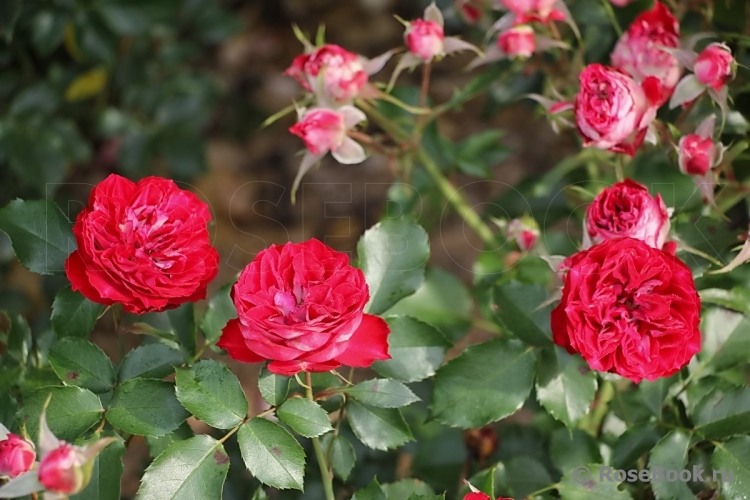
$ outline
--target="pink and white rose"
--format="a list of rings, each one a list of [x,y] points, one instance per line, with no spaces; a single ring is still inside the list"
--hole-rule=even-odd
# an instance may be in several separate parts
[[[500,0],[506,8],[517,16],[516,24],[521,24],[534,21],[545,22],[549,20],[565,20],[565,16],[556,9],[557,0]]]
[[[32,469],[34,463],[36,458],[36,453],[33,443],[13,433],[8,433],[4,439],[0,438],[0,477],[10,478],[14,478]]]
[[[584,141],[584,146],[624,153],[633,156],[644,140],[648,127],[655,117],[656,111],[661,100],[660,82],[654,76],[646,77],[640,84],[622,71],[597,64],[590,64],[580,75],[580,90],[575,99],[575,111],[577,128]]]
[[[527,58],[531,56],[536,51],[536,40],[533,28],[529,25],[518,25],[500,34],[497,41],[500,50],[510,58],[522,57]]]
[[[662,249],[666,241],[671,225],[667,208],[659,193],[653,198],[645,186],[627,178],[624,182],[619,182],[604,190],[595,198],[587,210],[584,226],[583,250],[611,239],[627,237],[643,241],[653,248]]]
[[[612,66],[627,73],[640,83],[650,76],[658,78],[662,86],[662,101],[658,104],[663,104],[671,95],[681,76],[682,68],[677,58],[663,48],[678,48],[680,43],[679,32],[679,23],[666,6],[657,1],[652,9],[641,13],[633,22],[619,40],[611,56]]]
[[[436,57],[440,56],[444,54],[444,44],[445,36],[443,26],[434,20],[418,19],[410,23],[405,34],[406,42],[410,52],[426,62],[432,61]]]
[[[735,61],[731,51],[725,44],[715,43],[708,46],[698,55],[693,69],[696,77],[699,82],[714,89],[716,91],[720,91],[732,78],[734,74]]]

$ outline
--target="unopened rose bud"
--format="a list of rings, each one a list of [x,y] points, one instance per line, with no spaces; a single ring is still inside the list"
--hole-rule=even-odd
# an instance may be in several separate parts
[[[703,176],[712,168],[716,158],[717,150],[712,138],[710,137],[702,137],[697,134],[689,134],[682,137],[679,142],[678,149],[678,162],[681,172],[688,175],[694,175]]]
[[[535,220],[530,217],[524,217],[512,220],[508,227],[508,237],[515,239],[518,246],[522,251],[527,251],[533,248],[540,234],[539,228]]]
[[[694,72],[699,82],[711,87],[719,92],[734,75],[735,62],[730,49],[725,45],[716,43],[708,46],[697,57],[694,67]]]
[[[428,62],[436,57],[444,55],[444,44],[445,36],[443,27],[437,22],[433,20],[428,20],[418,19],[410,23],[405,35],[407,45],[411,53],[423,60]]]
[[[536,49],[535,33],[530,25],[518,25],[502,33],[498,38],[498,46],[510,58],[522,57],[527,58],[531,56]]]
[[[32,469],[36,456],[34,445],[29,441],[15,434],[7,434],[6,438],[0,441],[0,477],[14,478]]]
[[[483,462],[487,459],[497,450],[498,444],[498,435],[492,427],[486,426],[480,429],[472,429],[464,432],[464,442],[472,457],[478,461]]]
[[[62,442],[59,447],[53,450],[41,459],[39,470],[39,480],[46,489],[53,492],[69,495],[77,493],[83,490],[90,480],[93,466],[93,460],[87,460],[82,448]]]

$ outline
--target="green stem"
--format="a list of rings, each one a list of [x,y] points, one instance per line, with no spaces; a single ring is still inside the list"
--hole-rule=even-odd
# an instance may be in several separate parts
[[[599,394],[598,404],[592,413],[590,419],[586,424],[586,431],[593,436],[598,436],[602,423],[608,412],[609,407],[609,403],[613,398],[615,394],[615,389],[613,383],[609,381],[605,381],[602,385]]]
[[[328,467],[326,458],[321,446],[319,438],[313,437],[312,441],[322,478],[326,500],[335,500],[335,498],[332,481],[332,474]],[[312,401],[314,400],[312,386],[311,374],[308,372],[305,373],[306,381],[306,396],[308,400]]]
[[[450,183],[430,156],[421,147],[418,151],[419,159],[422,164],[425,168],[446,199],[455,209],[464,220],[476,233],[486,245],[492,248],[497,244],[495,237],[492,231],[475,211],[469,206],[467,202],[458,190]]]
[[[609,0],[602,0],[602,3],[609,19],[613,26],[618,36],[621,37],[623,33],[611,4],[610,4]]]

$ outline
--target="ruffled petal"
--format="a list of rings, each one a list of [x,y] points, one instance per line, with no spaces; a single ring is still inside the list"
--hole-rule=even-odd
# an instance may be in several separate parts
[[[388,352],[388,337],[390,330],[387,324],[382,318],[372,315],[364,314],[361,324],[349,340],[346,351],[335,359],[342,364],[354,367],[369,367],[375,360],[386,360],[391,358]]]
[[[220,339],[216,345],[221,348],[227,351],[230,357],[235,360],[247,363],[255,363],[265,361],[265,359],[251,350],[248,346],[240,330],[238,318],[229,321],[224,328]]]

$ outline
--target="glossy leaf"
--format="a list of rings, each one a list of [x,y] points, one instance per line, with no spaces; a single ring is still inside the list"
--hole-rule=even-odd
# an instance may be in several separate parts
[[[231,298],[230,294],[233,283],[229,283],[220,288],[210,299],[206,310],[201,320],[200,327],[206,338],[207,342],[213,344],[220,338],[222,330],[229,320],[237,317],[237,313]]]
[[[301,398],[292,398],[281,405],[276,412],[280,421],[286,424],[299,434],[306,437],[316,437],[332,430],[331,424],[329,420],[327,412],[318,404],[312,401]]]
[[[688,451],[690,447],[691,435],[679,430],[673,430],[657,443],[651,451],[648,464],[650,469],[660,467],[665,471],[679,471],[684,470],[688,460]],[[693,500],[695,496],[683,481],[652,481],[652,488],[657,500]]]
[[[136,378],[118,385],[106,414],[108,421],[115,427],[125,432],[138,435],[151,436],[162,436],[175,430],[189,415],[177,399],[175,395],[175,389],[172,384],[159,380]]]
[[[488,423],[507,417],[519,409],[528,397],[533,384],[535,372],[535,361],[532,349],[515,342],[499,339],[467,348],[461,355],[445,364],[436,375],[430,412],[435,419],[447,425],[467,429],[480,427]]]
[[[446,351],[451,345],[441,332],[426,323],[407,316],[386,317],[391,332],[388,336],[390,360],[378,361],[373,364],[373,369],[383,376],[404,382],[413,382],[422,380],[433,375],[444,360]]]
[[[154,343],[140,346],[128,353],[122,361],[119,370],[119,379],[121,383],[138,377],[143,378],[151,378],[160,379],[165,377],[173,372],[176,366],[181,366],[184,362],[184,355],[178,350],[163,344]]]
[[[493,288],[493,297],[491,308],[496,319],[504,328],[520,339],[527,343],[538,346],[543,346],[551,344],[551,334],[549,326],[550,311],[554,305],[539,308],[548,298],[547,292],[540,286],[513,282],[507,285]]]
[[[101,420],[104,410],[98,397],[89,390],[72,386],[65,387],[47,387],[36,390],[25,399],[20,414],[21,419],[26,421],[27,430],[30,436],[37,438],[39,434],[39,419],[45,403],[49,395],[52,395],[47,411],[47,422],[50,429],[59,439],[72,442]]]
[[[711,459],[711,466],[714,471],[724,471],[724,477],[719,472],[715,478],[720,481],[721,491],[726,499],[742,499],[750,497],[750,436],[740,436],[723,443],[718,443]]]
[[[258,480],[267,485],[280,489],[297,489],[302,491],[304,483],[305,452],[295,438],[281,426],[262,418],[253,418],[241,426],[238,435],[238,442],[242,456],[247,467]]]
[[[240,424],[247,415],[248,405],[245,395],[238,379],[226,366],[216,360],[203,360],[187,369],[176,371],[176,394],[179,401],[189,412],[212,427],[223,429],[230,429]]]
[[[340,435],[335,436],[332,432],[322,437],[321,444],[326,455],[331,457],[331,464],[334,474],[342,480],[346,481],[355,465],[356,461],[356,456],[354,448],[347,439]]]
[[[540,354],[536,388],[537,398],[542,405],[553,417],[562,422],[569,428],[574,428],[588,412],[596,394],[597,383],[595,375],[580,357],[571,355],[566,352],[561,348],[555,346],[544,350]]]
[[[594,464],[587,464],[579,467],[564,475],[558,486],[558,490],[562,500],[600,500],[604,499],[613,500],[632,500],[631,495],[625,490],[619,490],[620,483],[614,480],[610,481],[605,478],[601,480],[600,468],[605,466]]]
[[[395,448],[414,439],[409,428],[399,410],[393,409],[378,408],[358,402],[350,399],[346,407],[348,419],[354,433],[361,442],[372,449],[383,450]]]
[[[97,435],[93,438],[77,445],[88,444],[102,437],[117,437],[116,441],[111,443],[99,453],[94,460],[90,482],[83,491],[76,495],[71,495],[69,500],[121,500],[120,481],[124,469],[122,460],[126,451],[124,440],[115,434]]]
[[[143,500],[155,499],[166,500],[200,500],[221,498],[223,486],[229,467],[229,458],[220,442],[207,435],[199,435],[184,441],[173,442],[146,470],[136,499]]]
[[[717,439],[750,432],[750,388],[746,387],[730,391],[724,391],[716,389],[704,397],[695,408],[693,415],[697,430],[707,439]]]
[[[258,382],[259,390],[263,399],[270,405],[277,406],[284,402],[289,391],[291,379],[292,378],[274,374],[267,369],[267,364],[264,364],[259,375]]]
[[[400,300],[416,292],[424,280],[424,270],[429,254],[428,236],[424,229],[407,221],[391,219],[380,223],[367,230],[358,243],[359,265],[364,273],[369,287],[370,299],[365,310],[371,314],[380,314],[392,307]]]
[[[408,387],[401,383],[396,381],[385,379],[372,379],[360,383],[346,389],[345,391],[348,395],[362,403],[381,408],[397,408],[409,405],[420,400]]]
[[[98,394],[107,392],[114,389],[115,383],[115,376],[111,361],[99,347],[88,341],[78,338],[64,338],[54,344],[49,354],[49,362],[60,379],[68,385],[80,386]]]
[[[190,355],[196,355],[196,340],[197,332],[195,320],[194,304],[191,302],[182,305],[178,308],[167,311],[172,330],[175,334],[182,348]]]
[[[52,307],[52,314],[51,319],[52,325],[58,337],[81,337],[86,338],[93,329],[99,316],[103,310],[103,306],[90,301],[78,292],[73,292],[69,286],[60,290],[55,297]]]
[[[374,478],[369,485],[365,488],[356,492],[352,498],[352,500],[388,500],[385,493],[380,485],[378,484],[377,479]]]

